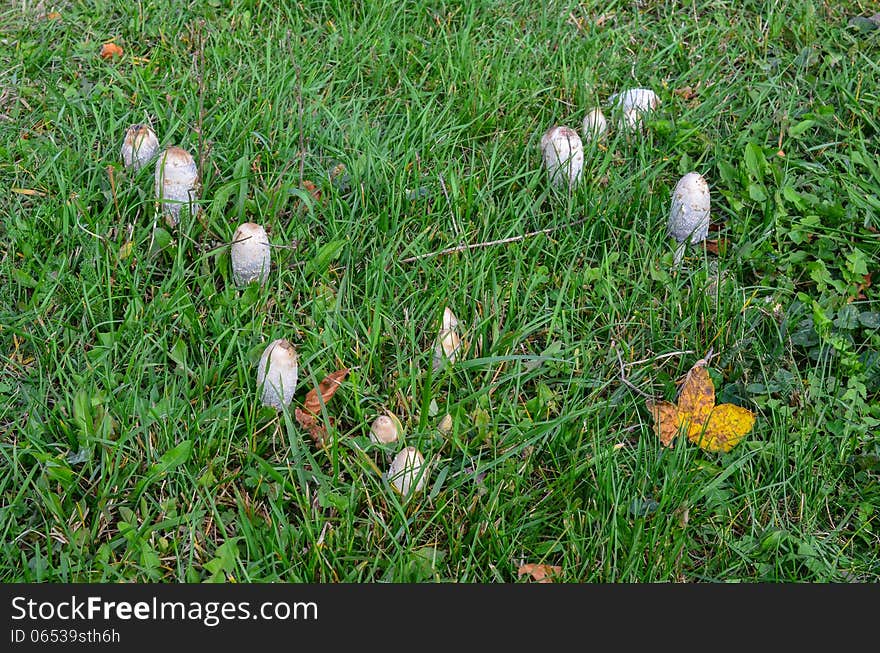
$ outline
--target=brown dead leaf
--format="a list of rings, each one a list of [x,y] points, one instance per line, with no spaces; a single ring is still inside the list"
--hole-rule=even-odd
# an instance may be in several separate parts
[[[307,393],[304,403],[304,409],[311,414],[316,415],[320,413],[322,403],[325,405],[338,389],[349,372],[349,368],[343,368],[330,374],[320,383],[318,387],[311,390]]]
[[[716,239],[709,239],[702,241],[707,252],[717,255],[723,255],[724,251],[726,251],[727,243],[726,239],[722,238]]]
[[[561,575],[562,571],[561,566],[554,566],[543,564],[529,563],[521,566],[518,570],[518,576],[521,577],[527,575],[536,582],[541,583],[550,583],[554,582],[553,578]]]
[[[57,20],[61,18],[61,14],[57,11],[53,11],[46,14],[44,17],[47,20]]]
[[[686,101],[689,101],[697,96],[697,91],[694,87],[690,86],[684,86],[686,87],[678,88],[673,90],[673,94],[681,98]]]
[[[111,59],[114,57],[120,57],[123,53],[123,48],[116,44],[112,42],[107,42],[102,45],[100,51],[100,56],[104,59]]]
[[[310,195],[314,198],[316,202],[320,202],[322,195],[321,191],[317,187],[314,183],[308,180],[304,180],[302,185],[304,190],[308,191]]]
[[[316,446],[320,448],[326,444],[327,430],[325,424],[319,421],[317,416],[320,414],[322,402],[325,405],[338,389],[349,371],[347,367],[329,374],[317,387],[311,390],[306,395],[303,408],[296,407],[294,413],[296,420],[302,428],[308,431]],[[334,418],[328,415],[329,424],[333,426]]]

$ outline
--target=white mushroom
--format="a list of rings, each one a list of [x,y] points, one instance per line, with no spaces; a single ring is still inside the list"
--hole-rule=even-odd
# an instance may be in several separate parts
[[[267,234],[263,226],[250,222],[239,225],[234,234],[230,252],[234,283],[239,286],[244,286],[257,279],[262,286],[268,278],[271,261],[271,253]]]
[[[645,88],[634,88],[612,95],[609,100],[616,114],[621,129],[637,130],[642,127],[645,116],[659,106],[660,100],[653,90]]]
[[[442,325],[434,345],[433,358],[433,368],[435,371],[441,368],[445,359],[450,363],[454,363],[461,348],[461,339],[457,330],[459,323],[458,319],[450,309],[445,307],[442,321]]]
[[[440,421],[437,426],[439,432],[444,435],[448,435],[452,431],[453,425],[453,419],[451,415],[447,413]]]
[[[261,394],[261,401],[264,406],[271,406],[279,410],[289,405],[293,398],[298,378],[298,360],[296,351],[293,345],[285,339],[276,339],[265,348],[258,363],[257,380],[258,388]]]
[[[607,131],[607,121],[602,111],[598,108],[594,108],[585,115],[582,125],[582,130],[585,138],[591,138],[598,139],[603,137]]]
[[[706,181],[698,172],[690,172],[683,176],[677,183],[672,193],[671,206],[668,223],[668,234],[675,238],[678,244],[675,254],[675,266],[679,265],[682,259],[688,242],[695,244],[707,239],[710,217],[710,191]]]
[[[191,215],[195,215],[199,208],[196,202],[198,194],[198,173],[196,164],[192,156],[184,149],[174,146],[170,146],[160,154],[156,164],[155,173],[155,188],[156,198],[160,205],[166,220],[171,227],[175,226],[180,222],[181,207],[188,207]]]
[[[375,443],[381,443],[385,444],[393,442],[397,440],[402,430],[400,422],[396,416],[390,413],[378,416],[371,425],[370,433],[371,441]]]
[[[398,492],[405,496],[413,492],[421,491],[425,486],[427,478],[427,469],[424,464],[424,457],[415,447],[409,446],[399,452],[392,461],[387,473],[388,479]]]
[[[556,186],[566,183],[572,189],[581,179],[583,169],[584,155],[582,142],[575,130],[565,126],[555,126],[550,128],[541,137],[541,150],[544,165],[550,176],[551,183]]]
[[[159,146],[156,134],[148,125],[140,124],[133,124],[126,131],[120,153],[124,166],[136,172],[149,163],[157,153]]]

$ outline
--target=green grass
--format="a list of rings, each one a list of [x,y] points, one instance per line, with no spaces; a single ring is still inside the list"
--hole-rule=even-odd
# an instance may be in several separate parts
[[[880,577],[880,406],[880,338],[878,334],[880,30],[847,25],[849,17],[873,13],[857,2],[410,2],[190,2],[61,2],[53,19],[27,1],[1,9],[0,198],[0,578],[6,581],[515,582],[522,562],[560,565],[564,582],[705,581],[877,581]],[[755,429],[728,454],[705,453],[682,438],[665,450],[654,435],[642,393],[673,400],[678,379],[711,348],[718,398],[756,411]],[[585,182],[570,196],[549,187],[537,146],[542,132],[554,122],[579,129],[584,114],[621,89],[654,88],[663,101],[640,138],[613,131],[605,144],[587,143]],[[151,122],[163,145],[180,144],[202,162],[202,215],[171,233],[153,230],[152,167],[130,175],[118,161],[122,134],[134,122]],[[352,372],[325,408],[334,419],[332,445],[317,450],[293,416],[259,406],[255,364],[267,342],[283,336],[295,343],[301,360],[296,406],[326,374],[345,365]],[[665,234],[670,192],[679,176],[692,169],[709,179],[719,255],[690,247],[681,273],[671,270],[673,247]],[[427,489],[406,502],[381,475],[400,445],[371,445],[368,425],[388,408],[431,463]],[[265,224],[274,247],[272,273],[265,287],[234,288],[226,243],[243,220]],[[432,343],[447,304],[461,320],[468,350],[454,365],[431,370]],[[403,263],[406,258],[556,227],[550,234]],[[101,60],[98,47],[112,38],[126,50],[119,60]],[[331,182],[329,171],[342,162],[347,183]],[[320,202],[301,189],[305,179],[321,189]],[[449,435],[436,428],[447,412],[454,418]]]

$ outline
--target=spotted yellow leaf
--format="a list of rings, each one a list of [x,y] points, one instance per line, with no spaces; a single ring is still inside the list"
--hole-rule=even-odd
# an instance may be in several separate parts
[[[646,405],[654,421],[654,430],[663,446],[670,447],[679,433],[685,433],[690,441],[707,451],[728,452],[752,429],[755,421],[755,414],[745,408],[731,404],[715,405],[715,387],[705,367],[705,361],[701,360],[691,368],[681,388],[677,404],[665,401],[646,400]]]
[[[727,403],[716,406],[704,424],[691,423],[688,428],[687,435],[688,439],[707,451],[716,451],[729,452],[752,428],[755,421],[755,416],[751,411],[736,405]]]

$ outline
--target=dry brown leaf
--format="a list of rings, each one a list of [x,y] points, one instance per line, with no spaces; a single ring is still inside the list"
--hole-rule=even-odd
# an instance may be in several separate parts
[[[349,372],[349,368],[343,368],[330,374],[319,384],[318,388],[314,388],[307,393],[304,402],[304,410],[315,415],[320,414],[322,402],[325,405],[338,389]]]
[[[112,42],[102,44],[100,51],[100,56],[104,59],[109,59],[123,55],[123,48]]]
[[[552,583],[554,577],[560,576],[562,572],[561,566],[554,566],[543,564],[529,563],[521,566],[518,570],[518,576],[521,577],[527,575],[533,580],[539,583]]]
[[[691,86],[684,86],[686,87],[678,88],[673,90],[673,94],[680,97],[686,101],[693,99],[698,94],[695,88]]]
[[[322,195],[321,191],[317,187],[314,183],[308,180],[304,180],[302,185],[304,190],[308,191],[313,198],[314,198],[316,202],[320,202]]]
[[[306,395],[303,408],[296,407],[294,413],[296,420],[302,428],[308,431],[316,446],[323,447],[326,441],[327,435],[326,426],[316,418],[321,413],[321,404],[326,404],[339,388],[342,382],[349,372],[349,368],[343,368],[330,374],[320,383],[318,387],[311,390]],[[328,417],[331,427],[334,422],[333,416]]]

